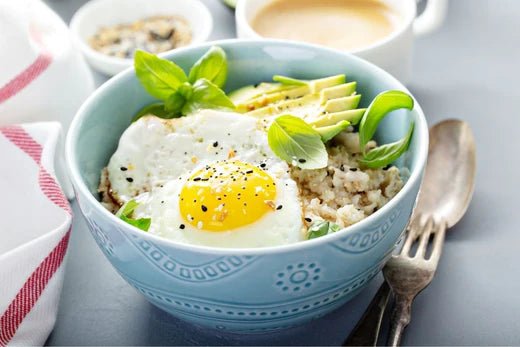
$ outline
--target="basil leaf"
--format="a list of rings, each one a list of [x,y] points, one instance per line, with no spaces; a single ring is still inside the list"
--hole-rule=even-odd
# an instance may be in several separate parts
[[[170,118],[174,118],[175,114],[168,112],[165,108],[165,104],[161,102],[157,102],[159,103],[153,103],[144,107],[133,117],[132,122],[134,122],[140,118],[147,115],[154,115],[160,118],[168,119]]]
[[[116,214],[116,216],[121,217],[121,216],[130,217],[133,213],[135,209],[139,204],[133,199],[123,205]]]
[[[144,231],[148,231],[150,227],[151,223],[151,218],[147,218],[133,219],[123,216],[119,217],[121,219],[127,223]]]
[[[341,228],[336,224],[328,221],[320,220],[316,221],[309,227],[308,232],[308,239],[312,239],[324,236],[335,232],[339,230]]]
[[[215,109],[233,109],[236,107],[233,103],[220,88],[211,82],[203,78],[196,81],[193,87],[193,93],[182,109],[182,113],[185,115],[204,108]]]
[[[411,96],[401,91],[395,90],[381,92],[372,102],[366,111],[361,120],[359,127],[359,137],[360,147],[364,155],[365,153],[367,143],[371,140],[374,135],[378,125],[385,116],[390,112],[395,110],[404,108],[412,110],[414,106],[414,101]]]
[[[227,73],[228,69],[227,64],[226,54],[222,48],[213,45],[210,50],[195,63],[191,69],[189,75],[189,82],[193,84],[199,79],[203,78],[215,84],[217,87],[222,88],[225,84],[227,77]]]
[[[144,231],[148,231],[151,224],[151,218],[142,218],[136,219],[132,218],[133,213],[139,204],[133,199],[124,204],[116,214],[116,216],[127,223],[136,227]]]
[[[304,121],[297,117],[289,115],[284,115],[276,118],[272,123],[268,131],[268,142],[270,147],[277,156],[291,164],[299,167],[303,169],[316,169],[326,167],[328,162],[328,155],[319,133]]]
[[[328,142],[341,132],[350,126],[350,122],[343,120],[334,125],[327,126],[315,128],[316,131],[320,134],[321,138],[324,143]]]
[[[134,63],[137,77],[144,88],[149,94],[161,100],[165,100],[183,83],[187,81],[186,75],[182,69],[174,63],[151,54],[144,51],[139,50],[135,52]]]
[[[279,75],[274,75],[273,77],[273,81],[278,82],[285,85],[290,85],[301,86],[306,85],[309,83],[307,81],[295,79],[290,77]]]
[[[369,168],[377,168],[384,167],[390,164],[396,160],[408,149],[413,133],[414,128],[414,124],[412,123],[405,137],[400,140],[396,142],[380,146],[375,148],[371,150],[365,155],[363,159],[360,159],[360,163],[365,166]]]
[[[182,95],[180,91],[178,90],[169,96],[167,100],[165,101],[164,106],[166,110],[167,111],[173,114],[176,114],[181,115],[181,113],[182,109],[186,102],[186,98]]]

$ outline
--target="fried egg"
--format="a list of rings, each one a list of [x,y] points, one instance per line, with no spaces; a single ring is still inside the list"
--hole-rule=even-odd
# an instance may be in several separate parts
[[[121,204],[135,198],[139,204],[134,213],[134,218],[150,217],[152,221],[149,232],[179,242],[209,246],[238,248],[245,247],[263,247],[293,243],[302,240],[302,214],[298,188],[295,181],[291,179],[288,164],[275,156],[269,147],[263,123],[255,118],[243,115],[209,110],[205,110],[187,117],[166,120],[151,116],[141,118],[130,126],[121,137],[118,148],[107,166],[111,196]]]

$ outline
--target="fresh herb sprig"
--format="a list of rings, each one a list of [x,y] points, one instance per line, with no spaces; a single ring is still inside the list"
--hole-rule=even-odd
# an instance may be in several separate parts
[[[165,119],[174,118],[186,115],[202,108],[219,109],[234,109],[235,106],[222,90],[227,79],[227,61],[225,52],[219,47],[214,46],[191,67],[188,77],[180,66],[172,62],[141,50],[137,51],[134,58],[134,64],[137,77],[144,89],[152,96],[162,101],[146,106],[135,115],[134,120],[148,114],[152,114]]]
[[[332,222],[327,221],[323,220],[320,220],[313,222],[313,224],[309,227],[308,232],[308,239],[312,239],[324,236],[338,231],[340,228],[338,225]]]
[[[278,157],[295,166],[305,169],[317,169],[327,167],[327,153],[325,144],[352,124],[344,120],[332,125],[319,127],[308,124],[303,120],[297,117],[289,115],[283,115],[276,118],[272,123],[268,131],[268,141],[271,148]],[[415,102],[411,96],[401,91],[392,91],[380,93],[372,102],[363,115],[359,125],[359,141],[363,156],[359,161],[364,166],[368,168],[380,168],[391,164],[407,151],[413,134],[414,124],[412,123],[404,138],[395,142],[377,147],[367,152],[366,147],[368,143],[373,137],[380,122],[389,112],[399,109],[407,109],[412,110]]]
[[[394,110],[405,109],[412,110],[414,106],[414,99],[409,95],[401,91],[391,90],[379,94],[372,102],[361,119],[359,127],[359,141],[363,156],[359,163],[369,168],[379,168],[384,167],[392,163],[407,151],[413,134],[414,127],[414,123],[412,122],[404,138],[398,141],[392,143],[379,146],[367,152],[366,147],[368,143],[373,137],[379,124],[386,115]]]
[[[323,168],[327,165],[328,158],[326,149],[321,137],[320,133],[300,118],[290,115],[283,115],[278,117],[272,122],[268,131],[268,144],[273,151],[278,157],[295,166],[305,169]]]
[[[270,147],[277,156],[294,166],[304,169],[317,169],[326,167],[328,162],[328,154],[324,144],[351,125],[348,121],[341,121],[334,125],[321,127],[311,126],[302,119],[298,117],[290,115],[282,115],[273,120],[268,130],[268,142]]]
[[[133,214],[135,210],[139,204],[133,199],[123,205],[115,215],[125,222],[144,231],[148,231],[150,227],[151,223],[151,218],[141,218],[137,219],[133,218]]]

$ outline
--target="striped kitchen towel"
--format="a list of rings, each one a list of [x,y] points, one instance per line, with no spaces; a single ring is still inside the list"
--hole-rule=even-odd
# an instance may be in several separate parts
[[[42,345],[52,330],[56,318],[64,271],[64,261],[70,234],[72,216],[70,206],[56,178],[55,162],[59,162],[56,149],[61,139],[61,125],[54,122],[0,127],[0,226],[0,346],[11,345]]]

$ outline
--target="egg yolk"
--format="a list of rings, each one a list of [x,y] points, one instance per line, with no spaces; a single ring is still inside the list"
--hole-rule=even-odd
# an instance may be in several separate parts
[[[186,222],[198,228],[209,231],[226,231],[250,224],[258,220],[265,214],[276,209],[274,202],[276,198],[276,186],[272,177],[262,169],[247,163],[234,160],[232,161],[220,161],[207,166],[196,172],[189,178],[181,191],[179,199],[180,213]]]

